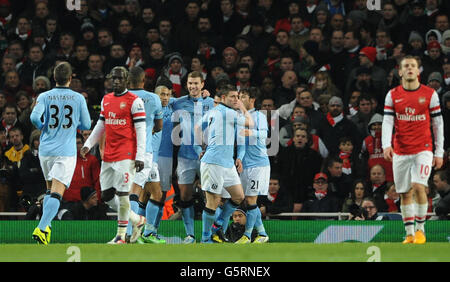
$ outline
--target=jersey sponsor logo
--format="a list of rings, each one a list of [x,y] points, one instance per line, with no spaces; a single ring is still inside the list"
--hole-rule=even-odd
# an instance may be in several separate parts
[[[402,114],[396,113],[396,116],[398,120],[407,121],[425,121],[426,119],[426,118],[425,114],[418,115]]]
[[[106,119],[105,120],[105,124],[112,125],[125,125],[127,124],[126,119],[118,119],[112,118],[108,118]]]

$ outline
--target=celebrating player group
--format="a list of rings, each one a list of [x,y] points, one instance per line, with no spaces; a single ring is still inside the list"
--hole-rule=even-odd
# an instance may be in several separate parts
[[[113,85],[113,91],[103,97],[99,120],[80,151],[83,157],[104,138],[105,143],[100,175],[101,199],[117,212],[117,232],[108,243],[123,244],[128,242],[165,244],[165,240],[158,234],[166,193],[171,188],[173,144],[179,144],[176,173],[178,182],[181,213],[186,235],[183,244],[225,242],[224,235],[232,212],[245,201],[247,218],[244,235],[235,243],[265,243],[269,241],[256,200],[259,195],[267,195],[270,175],[270,166],[266,144],[269,131],[266,115],[255,109],[256,92],[254,88],[237,90],[232,84],[224,86],[216,92],[217,106],[204,88],[203,74],[194,71],[188,74],[186,86],[189,94],[176,99],[171,97],[171,86],[157,85],[154,94],[144,90],[145,72],[139,67],[130,68],[114,67],[109,75]],[[382,130],[382,142],[385,159],[392,160],[396,191],[401,194],[401,210],[406,233],[405,243],[422,244],[426,242],[424,225],[428,208],[427,196],[425,191],[432,168],[439,169],[443,162],[443,124],[438,96],[435,91],[419,82],[419,66],[416,58],[407,56],[400,62],[401,85],[389,91],[385,100]],[[43,205],[43,214],[32,235],[39,244],[50,244],[51,222],[58,211],[63,194],[70,185],[76,164],[76,131],[90,128],[91,124],[86,102],[82,95],[69,89],[72,73],[69,63],[61,63],[54,69],[55,88],[39,95],[30,117],[33,124],[41,131],[39,157],[48,188]],[[206,200],[202,216],[201,238],[195,238],[193,192],[195,179],[199,179]],[[255,228],[258,235],[252,240],[251,234]]]

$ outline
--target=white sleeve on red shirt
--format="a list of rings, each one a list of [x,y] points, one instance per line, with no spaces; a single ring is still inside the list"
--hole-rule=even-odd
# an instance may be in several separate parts
[[[99,141],[105,130],[104,120],[105,121],[103,114],[103,109],[104,111],[103,104],[103,99],[101,102],[101,112],[98,120],[96,125],[91,133],[89,137],[85,142],[83,146],[87,147],[90,149],[99,142]]]
[[[430,103],[430,116],[432,120],[433,134],[434,135],[435,153],[434,153],[436,157],[443,157],[444,153],[444,148],[443,150],[444,142],[444,125],[440,107],[440,103],[438,94],[434,91],[431,98]]]
[[[144,161],[144,158],[146,146],[146,115],[143,101],[139,98],[136,98],[133,103],[131,108],[131,112],[136,132],[136,142],[137,146],[136,155],[136,160]]]
[[[392,135],[394,124],[394,118],[395,114],[390,90],[385,98],[384,111],[382,127],[382,146],[383,150],[389,147],[392,147]]]

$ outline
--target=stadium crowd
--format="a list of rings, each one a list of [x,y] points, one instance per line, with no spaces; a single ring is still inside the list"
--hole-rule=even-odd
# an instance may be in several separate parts
[[[93,127],[97,120],[103,95],[112,91],[111,79],[107,76],[114,66],[141,66],[146,72],[145,90],[152,91],[159,85],[168,85],[174,98],[187,95],[186,80],[188,72],[201,71],[211,98],[223,85],[231,84],[238,89],[253,88],[258,92],[256,108],[265,114],[270,126],[268,150],[271,164],[271,176],[268,196],[257,200],[263,216],[287,212],[351,212],[356,218],[377,219],[377,212],[400,212],[399,197],[393,184],[392,163],[384,160],[381,145],[381,128],[384,99],[388,90],[399,85],[398,62],[407,54],[420,58],[421,66],[420,82],[436,90],[440,98],[445,130],[445,149],[444,168],[429,179],[429,212],[436,212],[442,220],[450,210],[449,160],[450,138],[450,1],[436,0],[404,0],[380,1],[379,10],[374,9],[365,0],[79,0],[79,9],[69,10],[65,0],[0,0],[0,98],[1,124],[0,211],[28,211],[29,218],[36,218],[42,196],[46,189],[38,157],[40,132],[33,127],[29,117],[33,103],[39,94],[56,86],[51,72],[57,63],[67,60],[73,68],[73,78],[70,88],[83,94],[88,104]],[[66,218],[103,219],[107,210],[100,198],[99,180],[101,151],[97,146],[85,159],[79,157],[71,185],[64,195],[64,208],[72,211]],[[200,191],[196,197],[197,218],[201,218],[203,199]],[[89,130],[80,133],[77,138],[78,150],[90,134]],[[177,184],[175,176],[173,182],[175,212],[177,208]]]

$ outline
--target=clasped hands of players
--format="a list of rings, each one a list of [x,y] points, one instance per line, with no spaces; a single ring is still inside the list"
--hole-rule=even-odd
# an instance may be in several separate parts
[[[392,147],[388,147],[384,149],[383,148],[383,152],[385,160],[392,162],[393,156],[393,149]],[[443,164],[443,158],[441,157],[436,157],[436,155],[433,159],[433,161],[432,166],[437,170],[441,168]]]
[[[135,164],[136,172],[139,172],[143,170],[144,166],[144,162],[139,160],[135,160]],[[84,146],[84,147],[81,148],[80,153],[81,156],[84,160],[86,155],[90,150],[89,148]]]

